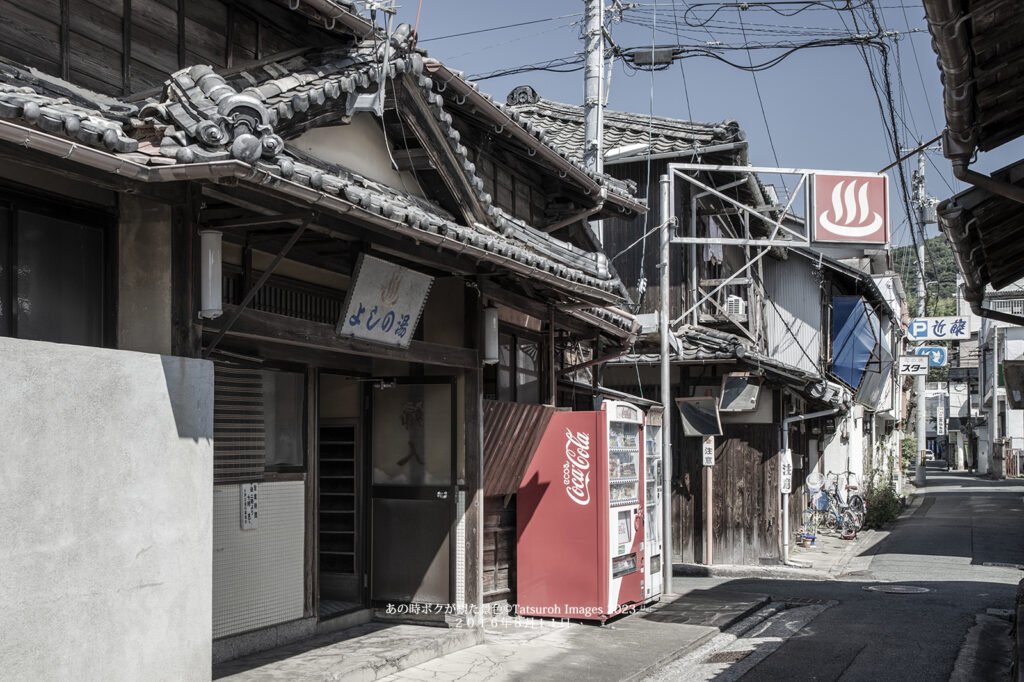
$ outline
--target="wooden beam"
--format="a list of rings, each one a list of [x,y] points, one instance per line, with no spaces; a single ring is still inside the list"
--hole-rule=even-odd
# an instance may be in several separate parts
[[[70,55],[70,0],[60,0],[60,24],[59,29],[61,78],[70,82],[71,53]]]
[[[481,293],[503,304],[539,319],[546,321],[549,317],[549,305],[514,292],[497,284],[489,279],[480,279],[479,286]],[[592,332],[593,328],[580,321],[562,314],[557,320],[556,327],[575,333],[589,336]]]
[[[400,109],[399,115],[406,114],[405,120],[427,153],[448,188],[455,197],[463,214],[464,224],[469,225],[476,223],[490,224],[490,220],[479,200],[476,190],[470,183],[463,170],[460,162],[447,142],[447,138],[424,99],[418,86],[411,82],[411,75],[401,78],[401,98],[405,106]]]
[[[178,68],[184,68],[187,64],[186,41],[186,0],[178,0],[177,5],[177,48]]]
[[[294,347],[336,353],[375,357],[422,364],[469,369],[474,369],[480,366],[477,350],[413,340],[408,349],[336,335],[334,326],[268,313],[246,309],[242,311],[224,338],[273,341]],[[230,315],[235,313],[239,306],[224,304],[224,315]],[[204,331],[215,333],[219,329],[207,326]]]
[[[260,215],[255,217],[249,216],[229,219],[211,220],[207,223],[210,228],[215,229],[225,229],[239,227],[254,227],[289,223],[294,224],[300,223],[310,215],[310,211],[303,211],[277,215]]]
[[[132,43],[132,7],[131,0],[123,0],[122,7],[122,95],[128,95],[131,91],[131,57],[132,51],[131,47]]]

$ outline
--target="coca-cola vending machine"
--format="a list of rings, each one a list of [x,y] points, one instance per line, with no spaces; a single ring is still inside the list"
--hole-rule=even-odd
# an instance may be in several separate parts
[[[644,465],[643,413],[631,403],[606,401],[599,412],[558,412],[553,415],[521,483],[517,497],[517,610],[519,615],[603,620],[646,602],[645,592]]]

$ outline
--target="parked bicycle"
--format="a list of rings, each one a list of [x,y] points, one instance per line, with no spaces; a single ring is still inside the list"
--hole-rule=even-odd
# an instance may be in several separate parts
[[[834,500],[834,504],[840,509],[844,508],[848,509],[854,514],[857,521],[858,532],[862,527],[867,515],[866,501],[859,493],[859,477],[854,472],[846,471],[837,474],[828,473],[826,489]],[[840,481],[844,482],[842,488],[845,492],[845,501],[840,491]]]
[[[807,484],[810,498],[807,515],[810,523],[815,527],[838,532],[845,538],[853,538],[863,523],[863,517],[852,510],[827,488],[823,488],[826,479],[819,474],[815,473],[807,477]]]

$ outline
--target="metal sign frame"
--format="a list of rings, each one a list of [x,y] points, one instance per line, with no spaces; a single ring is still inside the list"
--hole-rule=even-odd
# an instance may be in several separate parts
[[[690,236],[674,236],[669,240],[671,244],[684,244],[695,250],[698,245],[744,246],[760,248],[759,252],[750,256],[747,263],[702,296],[671,323],[676,325],[684,321],[697,309],[762,259],[772,247],[801,248],[813,248],[813,181],[815,175],[870,177],[877,177],[883,174],[849,171],[749,166],[715,165],[692,163],[669,163],[667,167],[670,208],[676,206],[676,177],[701,190],[690,197]],[[701,198],[713,196],[739,211],[748,220],[752,217],[765,223],[771,231],[767,238],[708,237],[696,237],[697,204]],[[728,196],[723,191],[754,180],[757,174],[800,176],[778,218],[773,218],[766,214],[777,207],[751,207]],[[740,174],[742,179],[716,188],[697,178],[695,174],[712,172]],[[789,212],[802,192],[803,217]],[[802,232],[782,224],[788,218],[803,225]],[[845,242],[821,242],[830,246],[843,245]],[[663,220],[675,220],[674,212],[672,216],[662,216]],[[886,180],[886,202],[889,202],[887,175]],[[691,252],[691,261],[696,258]]]

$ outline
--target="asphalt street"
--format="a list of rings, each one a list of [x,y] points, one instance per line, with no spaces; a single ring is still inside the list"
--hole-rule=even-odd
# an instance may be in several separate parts
[[[929,470],[927,486],[916,493],[922,498],[913,513],[894,524],[886,538],[849,564],[856,570],[831,581],[703,578],[689,578],[705,588],[770,594],[774,602],[804,611],[793,613],[788,627],[779,614],[768,614],[760,630],[777,629],[776,637],[745,636],[729,644],[727,651],[701,659],[719,663],[715,679],[770,680],[904,680],[993,679],[996,672],[972,650],[956,662],[977,616],[989,609],[1012,609],[1017,584],[1024,574],[1024,480],[988,481],[963,472],[940,473]],[[819,605],[819,612],[807,613],[808,605]],[[731,674],[720,676],[735,659]],[[980,641],[992,640],[992,635],[982,635]]]

